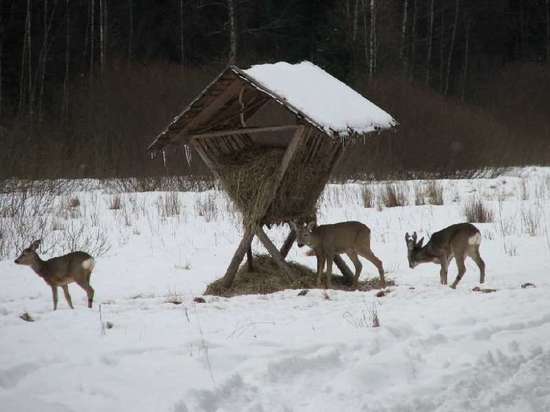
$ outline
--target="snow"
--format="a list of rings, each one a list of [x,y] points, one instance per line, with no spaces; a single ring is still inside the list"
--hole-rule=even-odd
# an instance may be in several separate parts
[[[414,206],[414,191],[423,181],[398,182],[409,194],[409,205],[393,208],[364,208],[362,201],[363,182],[327,186],[319,212],[321,223],[357,219],[371,227],[373,251],[383,260],[388,276],[398,283],[387,296],[378,299],[373,292],[328,291],[328,301],[321,290],[311,290],[305,297],[292,290],[271,294],[224,298],[205,296],[206,303],[195,303],[192,298],[202,293],[206,284],[223,274],[240,236],[238,218],[222,193],[215,190],[178,193],[181,212],[168,216],[163,209],[167,193],[122,193],[122,209],[109,209],[113,194],[100,183],[93,190],[72,192],[80,199],[79,211],[60,217],[64,197],[47,211],[66,227],[44,237],[47,257],[63,252],[62,240],[78,222],[103,230],[112,246],[107,254],[97,257],[91,285],[96,289],[95,308],[87,310],[85,293],[75,285],[70,285],[75,310],[69,310],[61,294],[58,311],[53,312],[50,290],[30,269],[13,264],[15,249],[0,264],[0,411],[9,411],[291,411],[361,410],[366,411],[550,411],[550,169],[533,168],[513,171],[495,179],[441,180],[446,204]],[[456,290],[439,285],[439,266],[428,264],[409,270],[403,233],[416,230],[423,236],[463,219],[463,205],[472,198],[480,198],[496,215],[493,223],[477,224],[482,233],[481,253],[487,264],[487,287],[498,291],[487,294],[472,292],[480,277],[475,265],[468,260],[466,274]],[[293,248],[289,258],[315,268],[315,258],[305,256],[305,249]],[[362,277],[375,277],[376,269],[364,260]],[[278,245],[284,240],[284,228],[269,231]],[[377,197],[388,182],[368,184]],[[372,328],[372,310],[377,312],[381,327]],[[36,321],[24,322],[18,315],[28,311]],[[532,234],[526,221],[528,215],[537,221]],[[457,271],[453,262],[448,277],[452,281]],[[536,288],[520,288],[524,282],[534,283]],[[263,251],[256,240],[253,249]],[[181,299],[180,306],[168,302]]]
[[[312,63],[306,61],[296,64],[291,64],[284,62],[256,65],[243,71],[249,76],[259,83],[266,89],[274,93],[278,99],[284,101],[305,114],[330,135],[346,136],[353,132],[362,134],[395,126],[396,122],[389,114],[343,83]]]

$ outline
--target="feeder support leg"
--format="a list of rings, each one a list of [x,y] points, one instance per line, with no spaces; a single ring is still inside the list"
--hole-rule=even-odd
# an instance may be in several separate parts
[[[253,261],[253,257],[251,245],[250,244],[247,250],[247,260],[248,272],[253,272],[254,270]]]
[[[293,245],[296,238],[296,233],[292,228],[291,230],[280,250],[280,253],[284,260],[286,258],[289,252]]]
[[[333,260],[336,265],[341,272],[346,282],[347,283],[352,284],[354,276],[354,274],[349,268],[344,261],[339,255],[336,255]]]
[[[240,264],[248,250],[252,241],[254,234],[250,228],[246,228],[244,235],[229,265],[223,278],[223,285],[226,289],[231,287]]]
[[[264,246],[268,251],[275,261],[279,267],[285,274],[290,280],[294,280],[295,277],[290,268],[285,262],[283,257],[279,251],[276,247],[271,241],[267,235],[260,226],[257,226],[255,230],[256,235]]]

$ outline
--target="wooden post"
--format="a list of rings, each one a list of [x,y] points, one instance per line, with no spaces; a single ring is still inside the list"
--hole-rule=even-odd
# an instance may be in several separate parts
[[[240,264],[249,248],[251,243],[254,236],[253,232],[250,228],[246,228],[242,239],[229,265],[223,278],[223,285],[226,289],[231,287]]]
[[[284,260],[285,259],[293,245],[295,240],[296,240],[296,233],[292,228],[280,250],[280,253]]]
[[[295,277],[290,268],[285,262],[283,257],[280,253],[276,247],[271,241],[267,235],[260,226],[256,226],[255,233],[261,242],[271,255],[277,264],[280,268],[287,276],[290,280],[294,280]]]
[[[248,272],[252,272],[254,271],[253,260],[253,256],[251,246],[250,244],[247,250],[247,262]]]
[[[342,274],[347,283],[352,284],[354,276],[354,274],[349,268],[344,261],[339,255],[336,255],[333,260],[336,265]]]

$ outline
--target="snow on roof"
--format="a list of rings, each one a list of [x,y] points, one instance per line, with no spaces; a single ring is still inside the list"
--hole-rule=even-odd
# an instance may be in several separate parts
[[[255,65],[243,72],[265,88],[268,94],[274,94],[281,99],[307,116],[330,135],[339,135],[344,136],[353,133],[367,133],[380,129],[387,129],[397,124],[392,116],[368,100],[360,94],[342,82],[310,62],[306,61],[297,64],[281,63]]]

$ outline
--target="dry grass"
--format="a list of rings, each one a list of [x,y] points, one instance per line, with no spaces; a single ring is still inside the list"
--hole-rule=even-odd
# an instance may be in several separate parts
[[[477,199],[473,199],[465,203],[463,211],[466,218],[467,222],[474,223],[486,223],[494,221],[494,214],[492,210],[486,206],[484,204],[481,200]]]
[[[254,272],[248,272],[246,264],[241,267],[238,272],[231,288],[225,289],[222,284],[223,279],[219,279],[211,283],[205,291],[205,295],[213,295],[229,297],[233,296],[249,294],[266,294],[288,289],[308,289],[317,287],[317,277],[315,272],[307,267],[290,261],[289,264],[298,279],[294,281],[289,280],[280,270],[275,262],[270,256],[264,255],[254,257]],[[378,277],[368,280],[359,282],[359,290],[364,291],[380,288]],[[342,276],[332,274],[332,283],[333,289],[346,290],[353,290],[350,286],[346,285]],[[394,285],[393,281],[386,279],[386,286]]]
[[[111,196],[109,202],[109,209],[114,210],[118,210],[122,208],[122,200],[120,195],[116,194]]]
[[[363,202],[363,206],[366,208],[373,208],[375,205],[375,195],[374,193],[368,185],[363,185],[361,188],[361,198]]]
[[[392,183],[386,185],[382,190],[380,198],[383,205],[388,208],[395,207],[403,206],[407,205],[407,200],[406,191],[403,184]]]
[[[162,218],[177,216],[181,214],[182,210],[182,205],[177,192],[169,192],[158,197],[157,206],[159,214]]]
[[[433,205],[444,205],[443,192],[443,187],[439,182],[432,180],[427,183],[425,189],[425,194],[427,198],[429,203]]]

